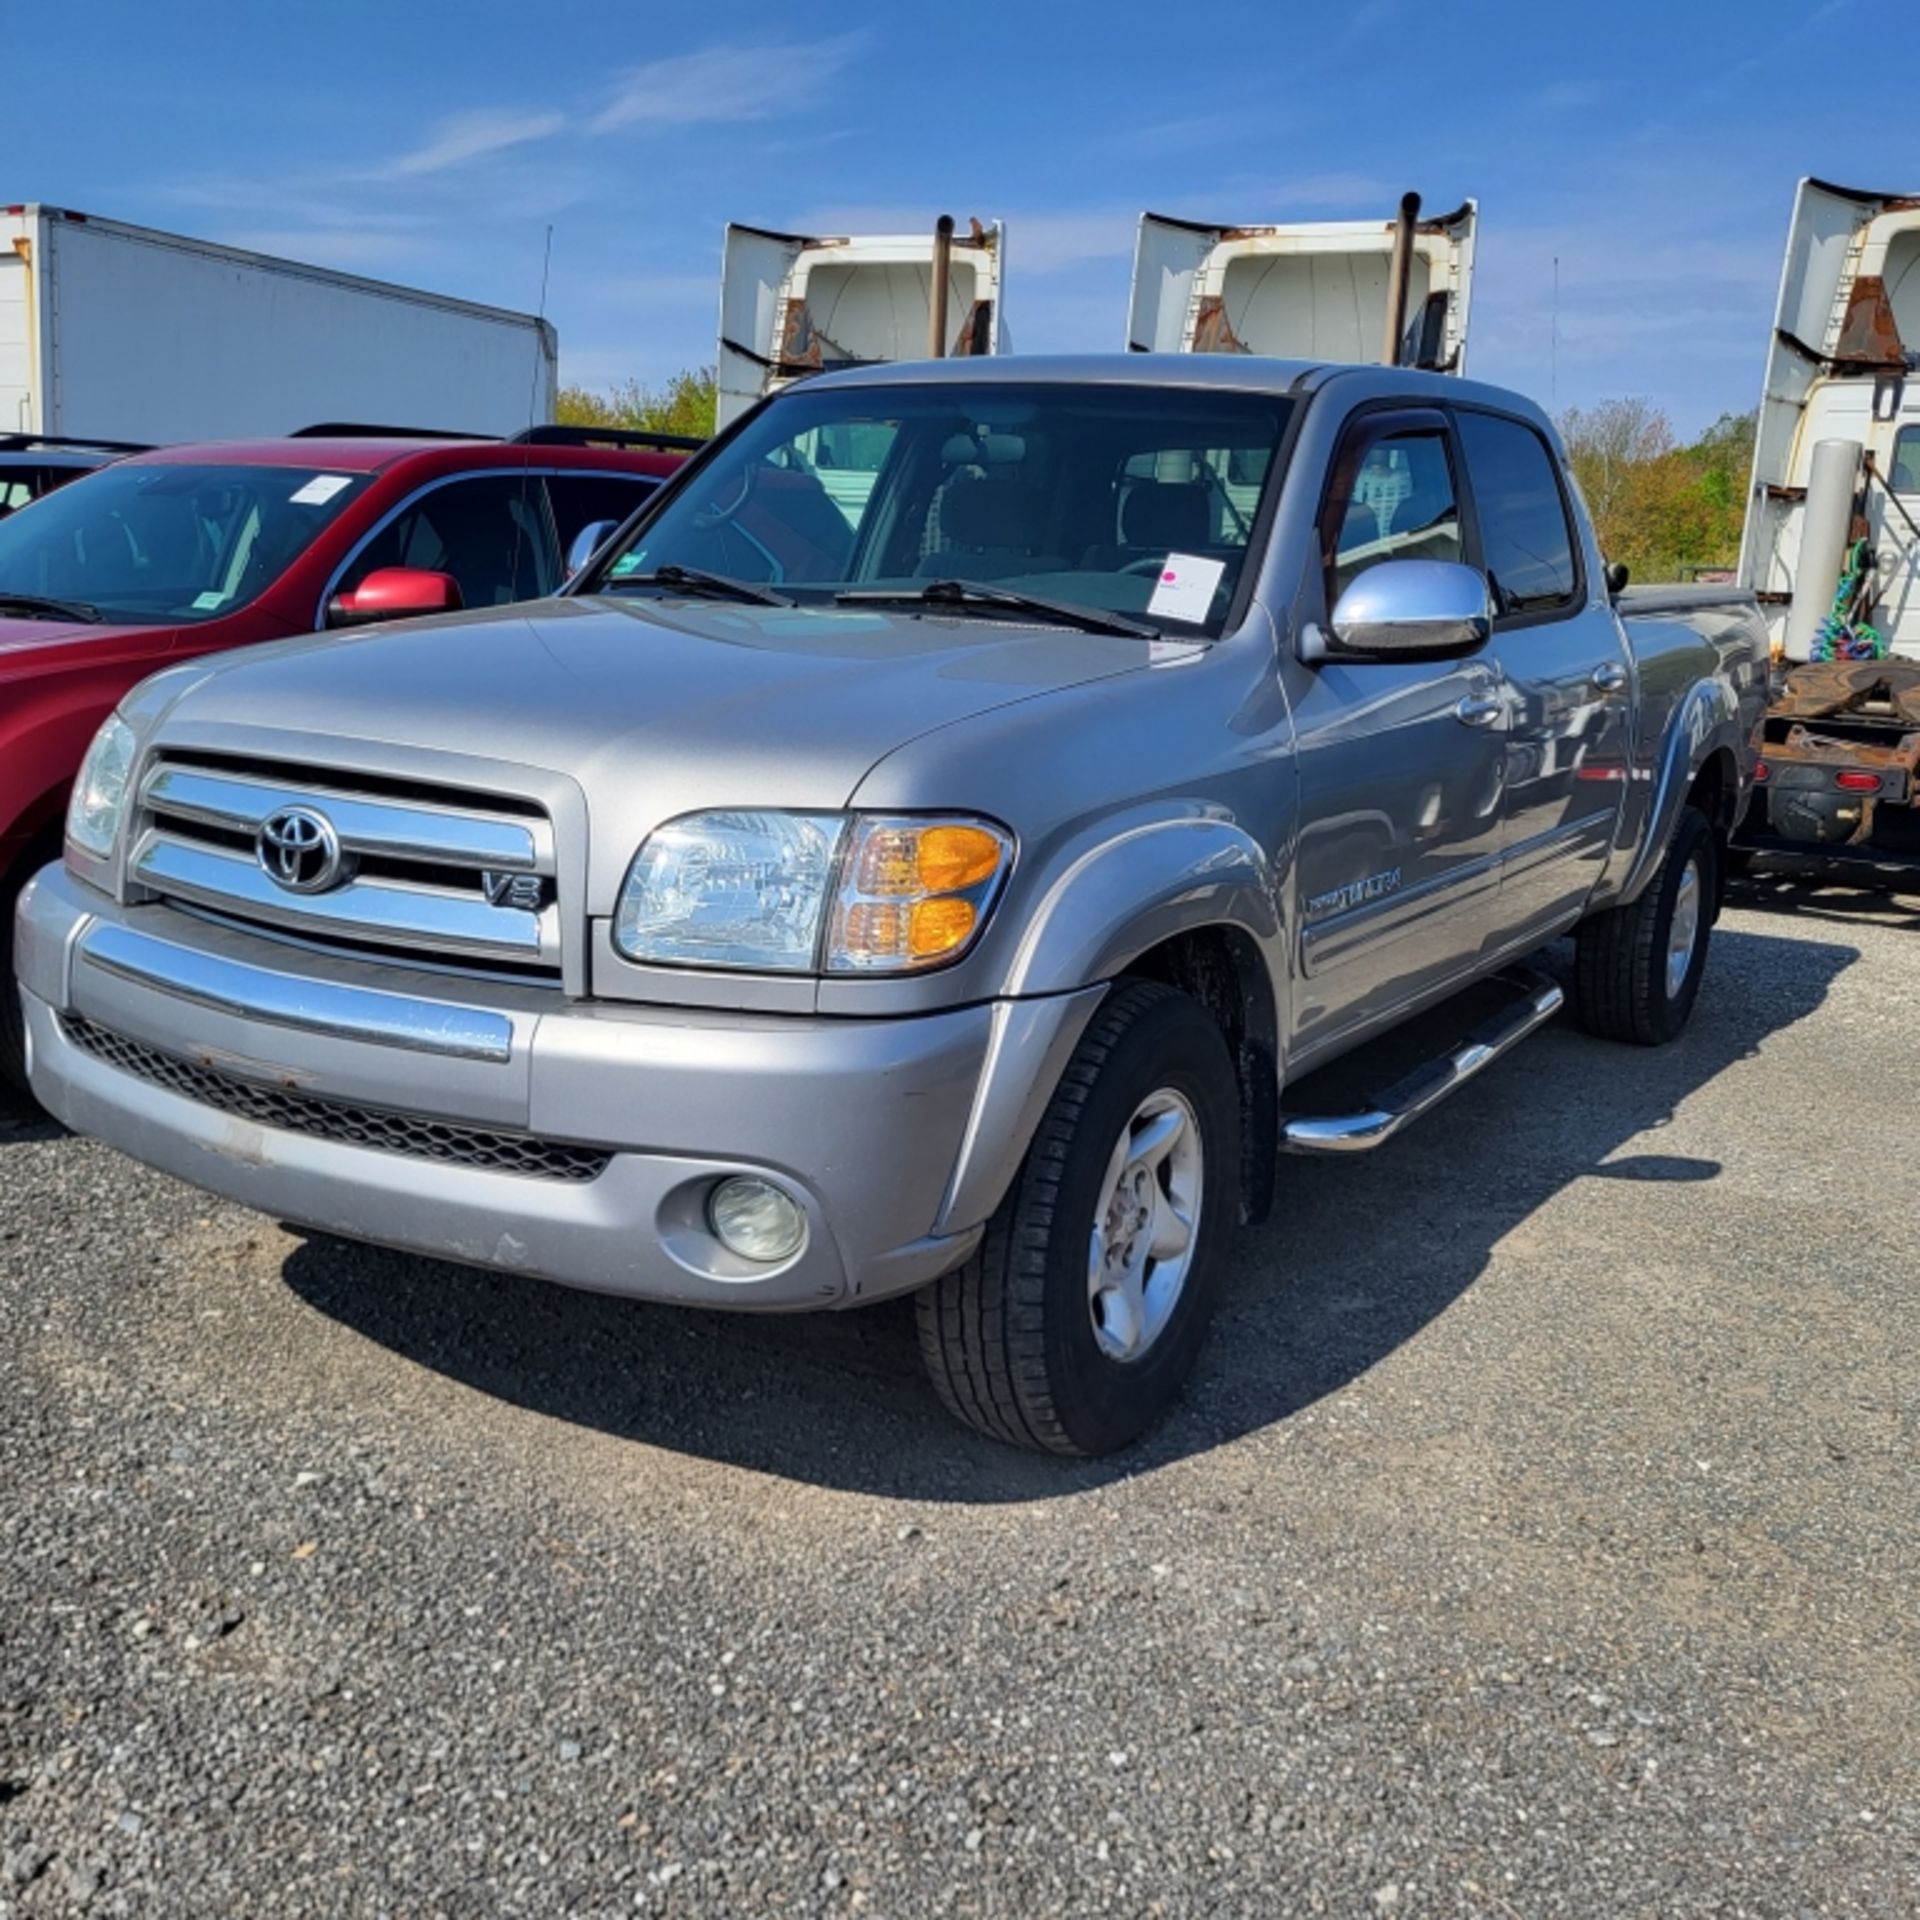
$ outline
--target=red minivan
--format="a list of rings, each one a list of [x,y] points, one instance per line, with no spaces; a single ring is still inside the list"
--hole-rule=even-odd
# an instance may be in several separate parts
[[[68,789],[93,733],[131,687],[153,672],[199,654],[341,626],[532,599],[558,589],[581,537],[627,517],[699,443],[672,436],[541,426],[506,442],[329,424],[279,440],[175,446],[115,461],[0,520],[0,1080],[23,1086],[18,1003],[11,972],[13,899],[27,877],[58,854]]]

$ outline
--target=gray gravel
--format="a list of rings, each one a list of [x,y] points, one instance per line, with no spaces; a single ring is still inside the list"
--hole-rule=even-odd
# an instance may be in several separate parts
[[[1073,1468],[1007,1453],[948,1425],[918,1376],[907,1311],[760,1323],[633,1307],[293,1234],[21,1118],[0,1131],[0,1913],[1156,1915],[1907,1916],[1920,1910],[1920,1374],[1911,1171],[1920,1106],[1920,914],[1890,901],[1772,887],[1723,923],[1694,1031],[1664,1054],[1622,1052],[1554,1028],[1403,1143],[1366,1163],[1288,1166],[1280,1216],[1244,1242],[1224,1319],[1186,1409],[1148,1446],[1115,1464]]]

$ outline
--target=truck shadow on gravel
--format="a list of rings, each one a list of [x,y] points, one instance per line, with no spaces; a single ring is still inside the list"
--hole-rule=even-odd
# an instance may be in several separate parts
[[[1665,1125],[1683,1100],[1821,1006],[1832,981],[1859,956],[1853,947],[1721,927],[1692,1028],[1670,1049],[1637,1050],[1586,1039],[1562,1019],[1381,1154],[1342,1161],[1285,1161],[1274,1218],[1241,1236],[1213,1338],[1182,1407],[1140,1446],[1102,1462],[1060,1462],[998,1446],[954,1425],[938,1404],[920,1369],[910,1302],[836,1314],[754,1318],[630,1303],[314,1236],[286,1259],[286,1283],[313,1308],[405,1358],[515,1406],[601,1432],[797,1481],[895,1498],[991,1504],[1054,1497],[1156,1469],[1273,1425],[1346,1385],[1427,1327],[1482,1274],[1497,1243],[1572,1182],[1590,1177],[1712,1184],[1719,1162],[1625,1146]],[[1551,950],[1543,963],[1564,973],[1571,950]]]
[[[50,1141],[64,1136],[66,1130],[24,1096],[16,1094],[7,1088],[0,1088],[0,1150],[11,1144]]]
[[[1842,879],[1813,870],[1771,865],[1756,870],[1730,885],[1729,905],[1840,925],[1865,924],[1920,930],[1920,890],[1888,881]]]

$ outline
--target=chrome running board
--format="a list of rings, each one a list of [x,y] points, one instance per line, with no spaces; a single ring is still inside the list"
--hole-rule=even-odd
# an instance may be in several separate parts
[[[1545,975],[1529,970],[1509,970],[1496,978],[1515,988],[1518,998],[1479,1027],[1453,1052],[1424,1064],[1383,1092],[1369,1108],[1339,1116],[1298,1116],[1282,1121],[1282,1149],[1294,1154],[1339,1154],[1368,1152],[1381,1146],[1555,1016],[1565,1000],[1562,988]]]

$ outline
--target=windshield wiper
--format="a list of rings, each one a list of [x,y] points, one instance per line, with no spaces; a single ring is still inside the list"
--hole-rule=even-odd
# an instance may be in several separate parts
[[[615,591],[634,586],[661,586],[694,596],[705,595],[781,607],[792,607],[795,603],[791,598],[768,587],[729,576],[668,563],[648,573],[638,573],[606,581],[602,589]]]
[[[44,596],[0,591],[0,612],[13,612],[32,618],[54,618],[85,623],[100,623],[104,617],[99,608],[89,604]]]
[[[849,589],[835,594],[836,603],[852,605],[923,607],[941,611],[1020,612],[1049,623],[1070,626],[1089,633],[1155,640],[1162,638],[1159,628],[1116,612],[1100,610],[1007,589],[954,579],[941,579],[916,589],[900,588]]]

